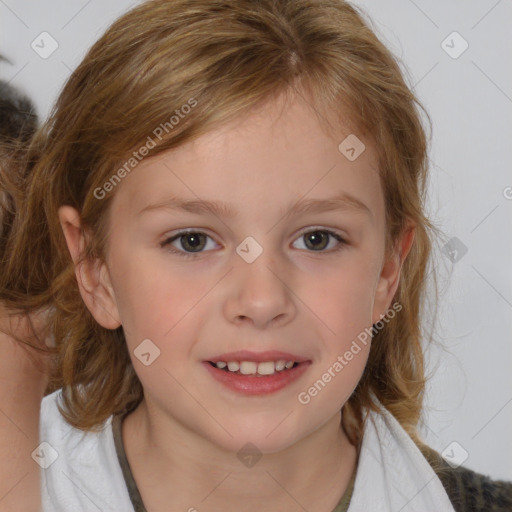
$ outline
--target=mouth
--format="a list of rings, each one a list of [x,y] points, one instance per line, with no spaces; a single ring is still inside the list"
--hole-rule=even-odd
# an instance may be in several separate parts
[[[263,395],[276,392],[290,385],[302,376],[313,362],[295,355],[275,352],[259,353],[238,352],[227,354],[204,361],[203,364],[212,378],[233,392],[245,395]]]
[[[216,361],[218,362],[208,361],[208,363],[213,367],[228,373],[232,373],[236,375],[240,375],[262,377],[272,375],[295,368],[301,363],[294,361],[287,361],[283,359],[275,361],[266,361],[262,362],[248,361]]]

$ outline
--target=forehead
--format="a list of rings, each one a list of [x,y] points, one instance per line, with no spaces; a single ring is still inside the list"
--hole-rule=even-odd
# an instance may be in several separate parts
[[[383,208],[377,157],[371,142],[342,124],[330,134],[318,118],[318,114],[304,98],[296,96],[289,99],[277,98],[246,114],[172,150],[144,159],[117,188],[113,204],[124,204],[125,215],[137,215],[140,211],[174,197],[196,201],[200,200],[224,202],[232,217],[247,208],[252,214],[259,208],[282,210],[282,206],[301,199],[342,195],[349,196],[367,206],[371,214],[377,215]]]

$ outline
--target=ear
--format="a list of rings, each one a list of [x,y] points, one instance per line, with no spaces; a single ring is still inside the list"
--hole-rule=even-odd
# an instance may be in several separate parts
[[[114,292],[106,264],[99,260],[78,262],[85,248],[85,240],[79,212],[70,206],[61,206],[58,211],[59,219],[71,257],[75,265],[75,273],[81,295],[88,309],[99,324],[108,329],[117,329],[121,323]]]
[[[391,253],[384,262],[376,288],[372,316],[372,323],[375,323],[383,317],[390,306],[399,284],[402,265],[412,246],[415,233],[415,229],[411,222],[408,224],[397,241]]]

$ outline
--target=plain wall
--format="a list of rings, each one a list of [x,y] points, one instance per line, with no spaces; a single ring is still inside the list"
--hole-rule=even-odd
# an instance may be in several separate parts
[[[449,240],[456,237],[447,248],[436,248],[436,265],[444,292],[440,300],[436,336],[438,343],[428,350],[429,368],[435,370],[428,386],[422,431],[433,448],[462,460],[467,452],[466,466],[497,478],[512,479],[512,274],[512,174],[511,170],[512,102],[512,40],[510,36],[511,3],[492,0],[453,1],[359,0],[354,3],[368,13],[379,36],[402,62],[410,84],[434,122],[430,158],[430,215]],[[41,118],[46,117],[63,84],[90,46],[115,18],[136,3],[124,1],[107,2],[74,0],[13,0],[0,3],[0,52],[14,63],[0,63],[0,77],[21,88],[35,101]],[[33,41],[42,46],[39,36],[45,30],[58,42],[58,49],[45,60],[30,47]],[[464,39],[469,47],[458,57]]]

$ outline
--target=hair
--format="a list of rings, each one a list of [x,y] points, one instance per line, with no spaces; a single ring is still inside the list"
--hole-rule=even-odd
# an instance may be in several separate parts
[[[23,168],[16,164],[20,161],[20,155],[25,151],[29,141],[36,131],[38,124],[38,118],[35,107],[31,100],[16,88],[3,80],[0,80],[0,263],[6,256],[4,252],[7,239],[10,235],[17,205],[21,203],[24,179]],[[9,61],[0,54],[0,61]]]
[[[170,116],[194,99],[196,104],[156,142],[152,156],[185,143],[255,109],[279,95],[293,93],[306,97],[328,133],[347,125],[362,139],[373,143],[378,155],[379,173],[386,206],[386,253],[391,250],[409,221],[415,225],[415,240],[402,268],[400,282],[394,298],[403,309],[373,336],[368,362],[358,386],[343,408],[344,427],[353,443],[360,443],[365,408],[376,410],[373,394],[396,418],[420,447],[418,428],[426,382],[422,341],[425,337],[421,322],[434,227],[424,213],[428,166],[426,133],[419,110],[427,114],[405,81],[397,60],[371,29],[362,11],[342,0],[154,0],[143,3],[115,21],[91,49],[67,81],[46,123],[38,131],[22,164],[32,172],[22,210],[17,220],[16,236],[10,240],[8,250],[17,257],[8,260],[0,285],[1,300],[25,312],[52,304],[56,307],[49,319],[57,344],[58,366],[47,392],[63,388],[62,414],[71,425],[84,430],[94,430],[110,416],[135,407],[143,398],[143,389],[130,360],[122,328],[110,330],[98,325],[81,298],[72,261],[58,219],[58,207],[69,204],[80,213],[86,244],[81,260],[105,260],[109,233],[108,210],[115,191],[98,200],[95,194],[136,149],[141,147]]]

